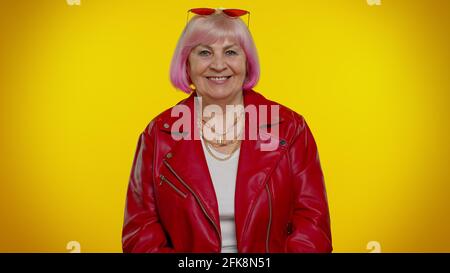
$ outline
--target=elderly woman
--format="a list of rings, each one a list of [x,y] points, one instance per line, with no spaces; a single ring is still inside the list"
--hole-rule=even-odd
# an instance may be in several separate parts
[[[319,160],[318,150],[312,134],[303,117],[290,109],[267,99],[252,89],[257,84],[260,72],[256,49],[247,25],[239,17],[243,15],[249,16],[248,12],[241,10],[219,9],[191,9],[195,15],[186,26],[177,45],[172,61],[170,74],[173,85],[189,94],[186,99],[155,117],[140,135],[132,167],[127,195],[122,241],[124,252],[332,252],[329,212],[323,176]]]

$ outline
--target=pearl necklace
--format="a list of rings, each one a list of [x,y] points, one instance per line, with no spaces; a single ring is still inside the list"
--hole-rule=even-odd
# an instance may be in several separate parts
[[[234,124],[223,134],[219,134],[214,131],[212,132],[217,136],[217,140],[213,141],[206,138],[203,133],[203,124],[204,122],[198,114],[197,124],[200,131],[201,136],[204,141],[205,147],[208,153],[214,158],[220,161],[225,161],[232,157],[235,152],[237,151],[240,146],[241,141],[240,140],[243,131],[242,127],[237,136],[237,137],[229,142],[226,142],[224,137],[230,130],[230,128],[235,128],[241,118],[245,112],[242,112],[237,120],[236,117]],[[229,155],[222,158],[217,156],[212,152],[211,147],[223,147],[232,144],[234,145]],[[204,125],[212,130],[211,126],[206,125]]]

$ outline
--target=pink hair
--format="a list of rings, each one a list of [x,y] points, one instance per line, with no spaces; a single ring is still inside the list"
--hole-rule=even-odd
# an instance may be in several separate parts
[[[243,85],[243,90],[248,90],[253,88],[258,82],[260,74],[260,70],[257,52],[253,39],[246,25],[241,19],[229,17],[221,12],[206,16],[202,16],[196,15],[191,19],[185,28],[179,40],[172,59],[170,71],[170,80],[175,87],[187,93],[191,93],[192,89],[188,86],[192,83],[188,74],[188,58],[192,49],[201,44],[211,44],[223,39],[228,38],[238,42],[245,52],[247,63],[247,75]]]

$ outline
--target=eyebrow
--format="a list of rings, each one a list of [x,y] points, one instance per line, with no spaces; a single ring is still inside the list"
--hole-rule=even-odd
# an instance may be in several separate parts
[[[233,43],[233,44],[228,45],[223,48],[225,50],[230,48],[234,46],[235,46],[237,45]],[[208,45],[204,45],[202,44],[198,46],[205,47],[212,50],[212,47]]]

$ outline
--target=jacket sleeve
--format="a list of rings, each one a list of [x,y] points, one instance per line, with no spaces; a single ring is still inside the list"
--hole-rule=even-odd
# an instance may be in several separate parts
[[[290,147],[289,154],[295,191],[294,198],[294,210],[290,225],[292,230],[286,242],[286,252],[332,252],[332,244],[330,226],[330,218],[323,174],[321,169],[318,151],[314,138],[305,120],[300,116],[301,121],[298,128],[299,132]]]
[[[153,167],[153,153],[154,145],[153,136],[149,133],[152,129],[154,123],[151,123],[140,136],[132,165],[127,194],[123,228],[122,233],[122,247],[124,252],[174,252],[172,248],[168,245],[168,241],[162,226],[159,220],[155,202],[154,192]]]

